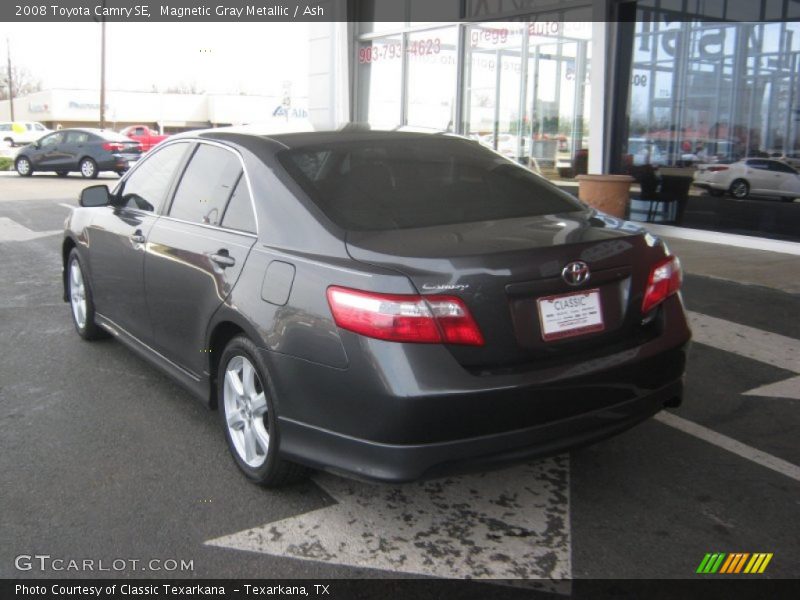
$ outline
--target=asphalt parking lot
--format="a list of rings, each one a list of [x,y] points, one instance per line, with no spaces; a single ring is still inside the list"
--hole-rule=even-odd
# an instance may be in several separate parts
[[[4,345],[0,371],[0,577],[83,577],[88,576],[242,578],[375,578],[417,576],[540,580],[547,588],[573,578],[677,578],[714,577],[694,573],[707,552],[774,554],[761,578],[796,578],[800,573],[800,318],[800,262],[796,243],[766,250],[666,236],[678,254],[686,252],[684,297],[695,331],[683,405],[612,439],[566,454],[496,471],[396,486],[368,484],[317,473],[307,482],[275,492],[249,485],[231,463],[216,413],[210,413],[184,391],[113,340],[86,344],[75,334],[61,290],[60,230],[82,187],[97,182],[43,175],[25,179],[0,173],[0,337]],[[124,569],[92,573],[46,569],[19,570],[16,557],[35,553],[68,560],[126,560]],[[164,570],[167,560],[192,561],[191,569]]]

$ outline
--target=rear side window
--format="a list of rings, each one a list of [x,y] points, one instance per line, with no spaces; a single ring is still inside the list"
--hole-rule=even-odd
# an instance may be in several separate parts
[[[788,165],[778,161],[769,161],[768,165],[770,170],[784,173],[797,174],[797,171],[795,169]]]
[[[241,162],[235,154],[225,149],[201,143],[198,147],[184,172],[174,198],[169,215],[175,218],[208,225],[220,225],[226,204],[232,193],[242,171]]]
[[[473,142],[450,137],[409,137],[366,139],[309,146],[280,152],[279,159],[289,173],[328,217],[342,228],[350,230],[388,230],[484,221],[582,210],[583,206],[575,198],[524,168],[516,165]]]
[[[758,169],[762,169],[767,170],[768,168],[768,161],[760,159],[753,159],[747,161],[747,166]]]
[[[154,152],[133,172],[125,182],[122,191],[122,204],[127,207],[158,213],[165,200],[176,171],[181,163],[189,145],[185,142],[166,146]]]
[[[85,143],[89,140],[90,136],[89,132],[75,131],[69,131],[66,138],[66,143],[71,144],[80,144]]]
[[[222,221],[222,227],[252,233],[256,233],[256,224],[251,199],[246,180],[242,173],[239,178],[224,214]]]

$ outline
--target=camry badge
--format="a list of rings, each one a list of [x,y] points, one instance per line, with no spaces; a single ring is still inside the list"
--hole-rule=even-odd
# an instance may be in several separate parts
[[[587,282],[590,277],[590,271],[588,265],[582,261],[575,261],[568,264],[563,268],[561,273],[562,277],[566,283],[573,286],[577,286]]]

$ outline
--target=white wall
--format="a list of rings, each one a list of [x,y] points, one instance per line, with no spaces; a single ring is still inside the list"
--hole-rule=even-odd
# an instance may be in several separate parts
[[[169,94],[108,91],[106,97],[106,120],[110,127],[116,122],[124,123],[139,122],[172,125],[212,123],[236,124],[262,122],[274,120],[307,122],[307,103],[305,98],[294,98],[288,120],[284,114],[273,115],[281,107],[282,98],[274,96]],[[76,90],[54,89],[18,98],[14,100],[15,119],[54,122],[84,122],[95,125],[99,120],[99,92],[95,90]],[[0,105],[0,120],[10,120],[9,101],[2,101]]]
[[[310,119],[314,127],[319,130],[338,128],[349,121],[350,103],[350,77],[348,60],[351,49],[350,35],[347,22],[328,22],[310,23],[309,30],[309,102],[308,107]],[[346,2],[342,0],[324,0],[317,3],[324,8],[326,17],[338,18],[346,16]]]

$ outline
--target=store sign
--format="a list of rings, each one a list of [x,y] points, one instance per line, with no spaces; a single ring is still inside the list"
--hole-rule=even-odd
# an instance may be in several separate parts
[[[308,114],[307,110],[300,108],[293,108],[282,105],[278,105],[272,113],[273,118],[274,117],[295,118],[304,119],[308,118]]]
[[[548,9],[558,8],[560,0],[467,0],[466,5],[466,14],[468,19],[495,19],[501,17],[510,17],[524,12],[533,13]]]
[[[100,110],[100,103],[85,102],[81,102],[73,100],[68,101],[68,109],[85,110]],[[105,110],[109,110],[109,105],[105,103]]]

